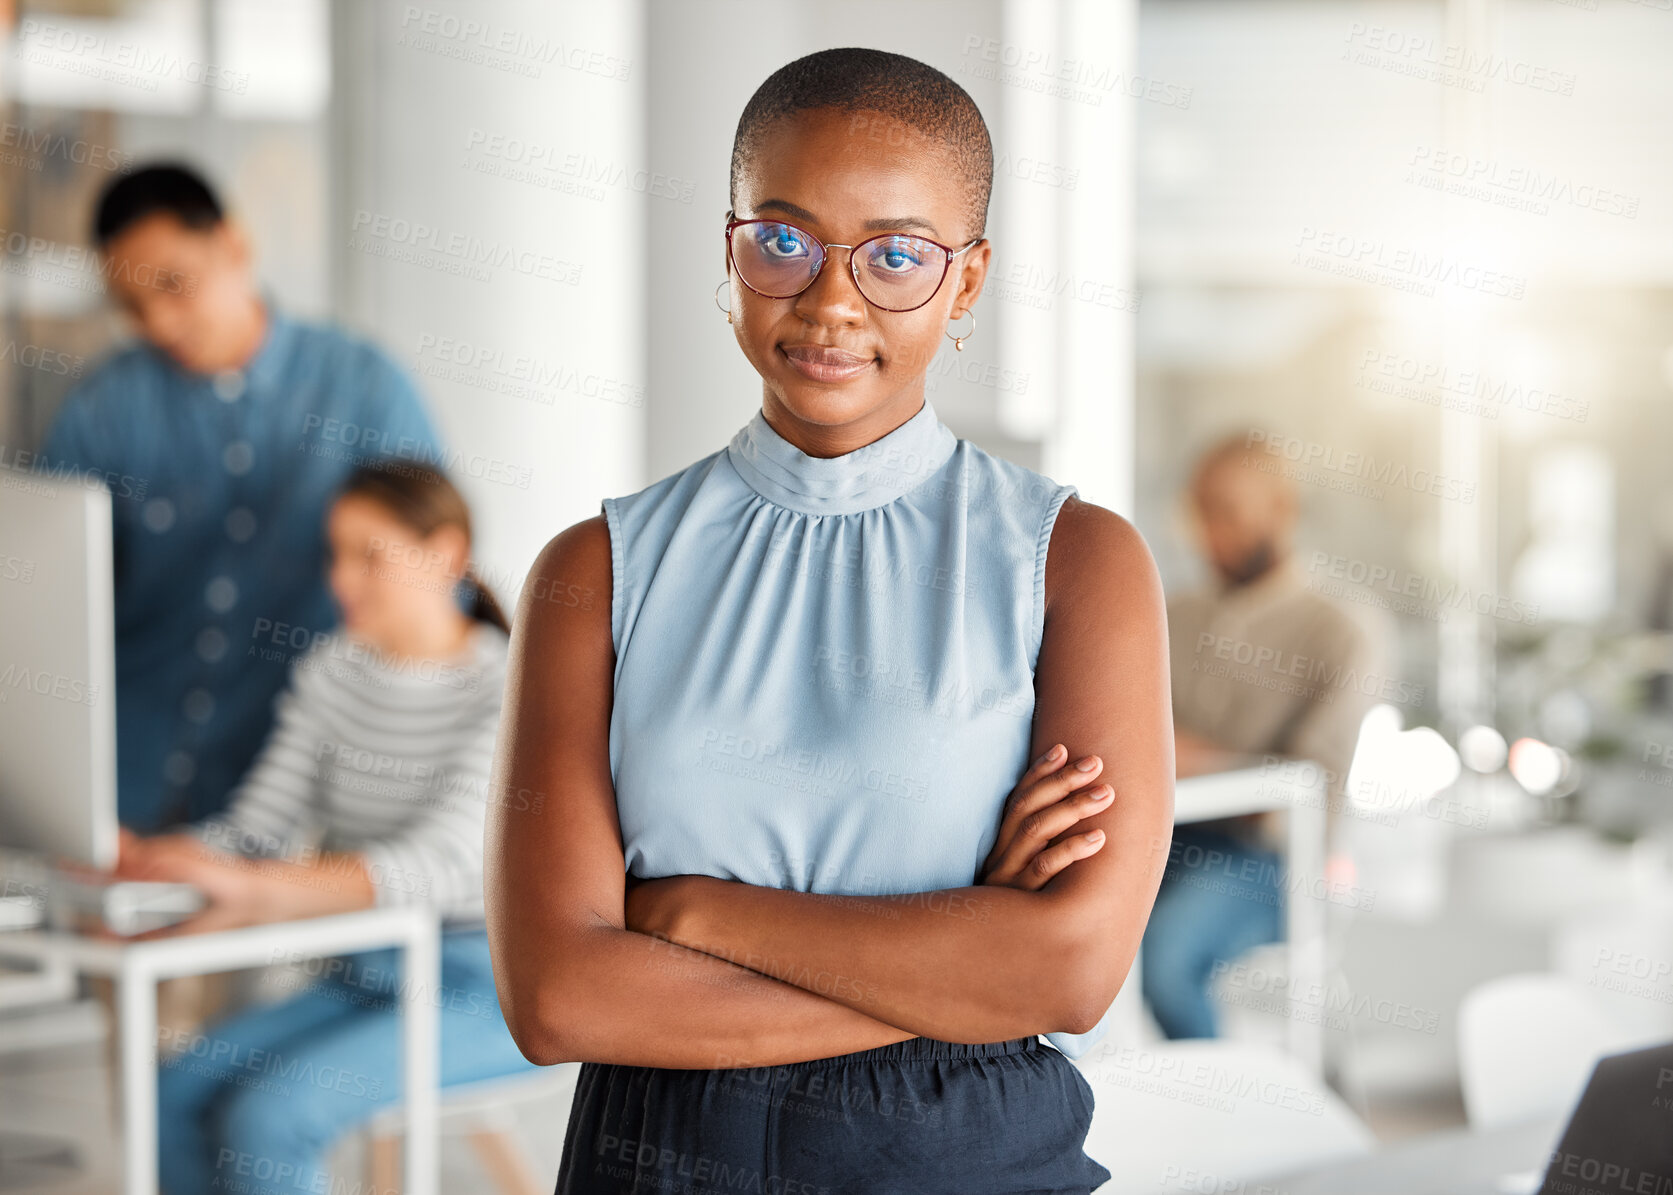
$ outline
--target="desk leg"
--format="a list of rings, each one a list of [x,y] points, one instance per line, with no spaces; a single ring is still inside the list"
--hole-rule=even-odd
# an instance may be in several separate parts
[[[1327,902],[1314,894],[1315,888],[1323,889],[1325,880],[1328,793],[1321,789],[1316,794],[1320,802],[1316,807],[1300,794],[1287,813],[1288,888],[1286,904],[1286,927],[1292,998],[1292,1017],[1289,1030],[1291,1052],[1315,1077],[1323,1078],[1324,1058],[1325,1008],[1317,1003],[1324,992]]]
[[[115,978],[120,1040],[123,1178],[123,1195],[158,1195],[157,1053],[157,1028],[156,977],[146,968],[124,964]]]
[[[406,940],[405,979],[402,995],[402,1012],[407,1120],[403,1164],[403,1195],[436,1195],[438,1182],[439,1026],[437,1002],[440,998],[439,928],[435,918],[426,912],[415,918]]]

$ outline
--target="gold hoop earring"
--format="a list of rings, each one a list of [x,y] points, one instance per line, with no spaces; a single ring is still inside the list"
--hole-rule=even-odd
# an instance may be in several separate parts
[[[720,289],[730,286],[730,279],[726,279],[717,285],[714,296],[714,302],[717,308],[726,315],[727,321],[730,325],[733,321],[733,317],[729,308],[721,306],[720,301]]]
[[[956,351],[962,351],[964,341],[974,334],[976,320],[972,309],[960,314],[969,316],[971,321],[970,328],[960,336],[956,336],[949,330],[945,334],[954,341]],[[955,320],[961,316],[955,316]]]

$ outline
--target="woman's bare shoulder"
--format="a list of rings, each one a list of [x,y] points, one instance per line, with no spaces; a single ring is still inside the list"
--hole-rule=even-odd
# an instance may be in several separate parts
[[[1080,597],[1116,599],[1123,593],[1149,589],[1158,581],[1154,560],[1141,534],[1124,516],[1070,494],[1059,509],[1048,546],[1045,585],[1045,596],[1048,615],[1055,599]]]
[[[602,513],[575,523],[552,537],[537,555],[526,578],[519,601],[518,619],[527,619],[530,625],[555,629],[558,625],[574,626],[574,615],[592,616],[590,620],[609,639],[613,583],[611,535],[605,518]]]
[[[612,576],[612,548],[610,531],[604,515],[599,514],[575,523],[552,537],[537,556],[530,570],[530,578],[540,577],[552,581],[565,578],[576,581],[586,579],[595,584],[602,583],[607,594]]]

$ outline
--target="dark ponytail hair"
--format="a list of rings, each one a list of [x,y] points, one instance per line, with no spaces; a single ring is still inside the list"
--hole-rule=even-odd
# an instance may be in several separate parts
[[[351,474],[339,493],[339,498],[354,495],[375,501],[422,538],[447,525],[462,529],[468,545],[473,540],[470,511],[462,495],[441,470],[417,462],[390,459],[360,466]],[[474,566],[468,563],[463,578],[474,594],[468,615],[510,634],[509,623],[491,590],[475,574]]]

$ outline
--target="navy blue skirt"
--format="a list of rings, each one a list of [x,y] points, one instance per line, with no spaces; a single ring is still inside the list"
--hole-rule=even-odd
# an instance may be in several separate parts
[[[782,1195],[1087,1195],[1112,1176],[1082,1150],[1093,1112],[1093,1091],[1078,1069],[1056,1049],[1032,1036],[994,1043],[964,1044],[919,1037],[859,1052],[780,1066],[703,1070],[584,1063],[579,1072],[555,1195],[650,1195],[734,1195],[742,1191]]]

